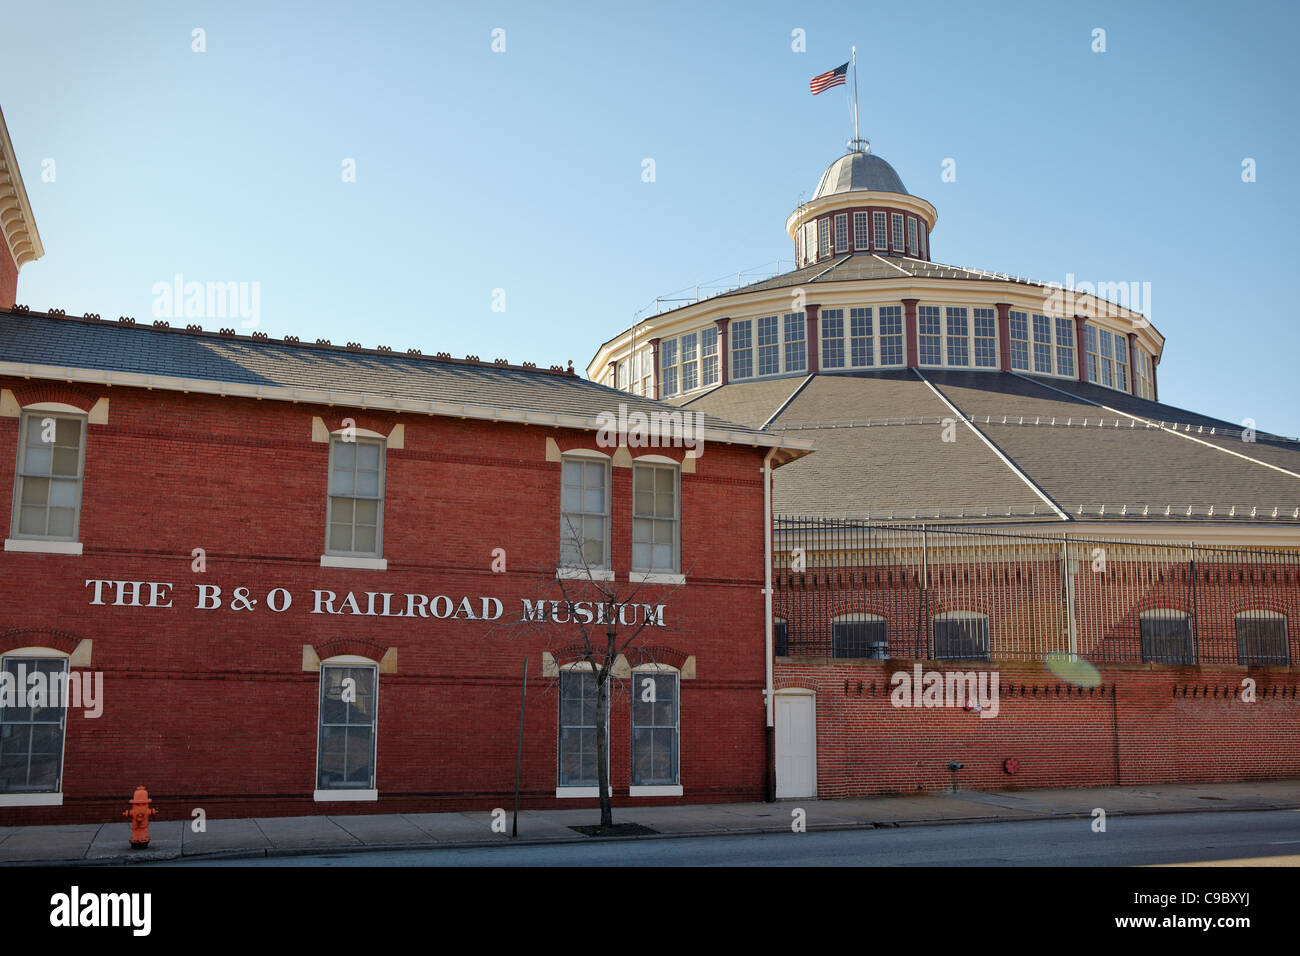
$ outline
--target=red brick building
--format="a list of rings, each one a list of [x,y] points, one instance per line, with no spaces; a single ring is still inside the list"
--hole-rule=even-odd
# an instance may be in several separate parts
[[[646,625],[614,665],[609,744],[612,791],[618,803],[761,799],[767,783],[765,693],[771,679],[764,648],[767,474],[809,447],[748,427],[627,396],[559,369],[282,339],[31,310],[14,302],[12,280],[0,304],[0,472],[14,490],[0,574],[0,823],[69,822],[114,819],[135,786],[143,783],[168,815],[302,814],[338,809],[381,812],[509,806],[514,791],[523,666],[529,662],[520,787],[524,806],[593,804],[596,793],[592,672],[582,669],[578,621],[598,628],[616,610],[623,631]],[[679,428],[610,439],[609,420],[620,415]],[[19,183],[24,228],[6,236],[36,235]],[[27,254],[10,238],[12,274]],[[602,606],[598,586],[618,595],[617,609]]]

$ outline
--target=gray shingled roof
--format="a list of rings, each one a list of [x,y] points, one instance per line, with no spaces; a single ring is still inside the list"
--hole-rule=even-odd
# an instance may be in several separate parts
[[[876,519],[943,516],[977,521],[1006,519],[1006,515],[1061,519],[1016,473],[1015,468],[1075,520],[1155,518],[1189,520],[1233,519],[1263,521],[1289,519],[1300,504],[1300,479],[1276,470],[1282,468],[1300,474],[1300,444],[1259,435],[1254,445],[1240,441],[1240,426],[1095,386],[1003,373],[926,370],[924,377],[1014,464],[1014,469],[964,426],[957,427],[955,443],[941,442],[942,419],[953,416],[947,405],[911,370],[814,376],[771,424],[784,435],[813,440],[817,453],[781,469],[774,480],[777,511],[812,514],[869,513]],[[686,404],[750,423],[766,421],[805,376],[724,386]],[[1145,423],[1178,423],[1179,435]],[[1102,405],[1142,417],[1140,421],[1103,409]]]
[[[625,393],[565,372],[486,363],[220,335],[19,312],[0,313],[0,362],[120,372],[227,383],[334,390],[343,393],[472,405],[592,418],[603,411],[617,412],[620,402],[640,411],[671,410],[672,406]],[[758,434],[757,429],[706,414],[706,425],[744,434]]]

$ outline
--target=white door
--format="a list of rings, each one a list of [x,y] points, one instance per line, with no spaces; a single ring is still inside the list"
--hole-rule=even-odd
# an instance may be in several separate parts
[[[816,774],[814,698],[811,694],[778,694],[775,699],[776,797],[783,798],[816,796]]]

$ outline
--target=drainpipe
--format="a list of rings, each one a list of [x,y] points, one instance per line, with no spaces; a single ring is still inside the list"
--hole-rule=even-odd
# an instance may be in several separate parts
[[[775,801],[774,708],[774,649],[772,565],[773,559],[771,481],[772,472],[771,461],[777,450],[772,447],[765,456],[763,463],[764,498],[765,566],[765,586],[763,592],[765,599],[765,661],[766,675],[764,692],[766,717],[766,798],[769,803]]]

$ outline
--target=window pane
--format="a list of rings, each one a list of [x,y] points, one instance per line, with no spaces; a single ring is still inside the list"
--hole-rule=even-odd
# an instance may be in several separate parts
[[[48,445],[39,444],[30,446],[26,449],[24,465],[26,473],[31,474],[46,475],[50,473],[52,461],[52,448]]]
[[[19,524],[19,533],[27,535],[45,535],[45,517],[46,513],[44,507],[25,506],[21,508]]]
[[[379,466],[379,445],[371,442],[357,444],[357,463],[359,469],[377,471]]]
[[[53,452],[52,471],[56,475],[76,477],[78,473],[80,451],[76,448],[54,448]]]
[[[334,439],[332,443],[334,454],[334,468],[350,470],[355,467],[356,457],[356,443],[346,442],[340,439]]]
[[[81,425],[81,419],[58,418],[55,424],[55,444],[75,449],[79,448],[80,443]]]
[[[48,529],[47,533],[52,536],[71,538],[75,521],[75,510],[70,508],[55,508],[51,507],[48,514]]]
[[[50,480],[43,478],[28,478],[20,478],[20,500],[23,505],[38,505],[43,506],[48,503]]]

